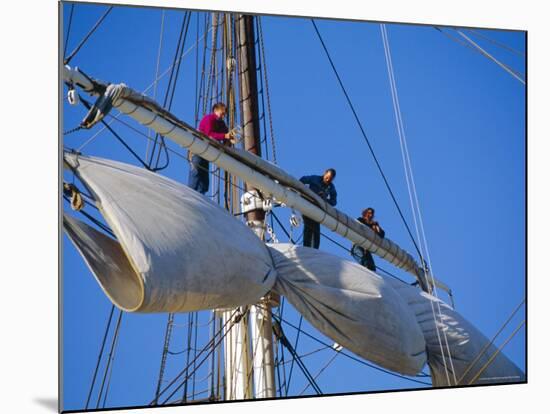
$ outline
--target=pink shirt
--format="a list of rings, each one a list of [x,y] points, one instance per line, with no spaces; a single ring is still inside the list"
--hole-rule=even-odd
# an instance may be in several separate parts
[[[211,138],[222,142],[225,138],[225,133],[219,132],[214,132],[214,125],[218,118],[217,118],[216,114],[212,113],[205,116],[201,121],[199,125],[198,130]]]

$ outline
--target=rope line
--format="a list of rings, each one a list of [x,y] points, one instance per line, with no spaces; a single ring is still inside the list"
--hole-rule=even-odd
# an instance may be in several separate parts
[[[162,11],[160,27],[159,42],[157,53],[157,57],[156,66],[153,84],[153,94],[152,99],[156,101],[157,90],[158,80],[157,82],[160,65],[161,54],[163,42],[164,32],[165,10],[163,9]],[[147,141],[146,147],[145,158],[148,158],[150,142],[151,141]],[[149,137],[152,129],[148,129],[148,135]]]
[[[523,57],[525,56],[525,53],[511,47],[492,38],[479,32],[478,30],[468,29],[467,31],[475,36],[486,40],[501,48],[509,51]]]
[[[115,329],[106,366],[105,371],[99,393],[97,401],[96,408],[99,408],[100,403],[108,373],[111,367],[112,362],[114,359],[114,355],[118,341],[119,332],[123,313],[120,309]]]
[[[461,31],[457,29],[455,29],[457,33],[465,39],[470,43],[484,56],[491,60],[511,75],[519,81],[525,86],[525,81],[520,73],[519,73],[507,65],[501,62],[490,54]]]
[[[104,335],[100,349],[96,365],[92,379],[91,384],[85,405],[85,409],[88,410],[89,404],[95,383],[99,369],[100,364],[103,357],[103,353],[111,323],[114,312],[115,307],[116,306],[112,305],[109,316],[107,322]]]
[[[522,328],[526,321],[524,319],[517,327],[503,343],[495,352],[490,358],[487,362],[470,381],[468,385],[474,384],[473,383],[478,380],[480,376],[487,368],[493,361],[496,357],[509,342],[517,333]]]
[[[177,390],[182,387],[187,379],[191,377],[196,369],[205,362],[209,354],[208,354],[198,366],[195,366],[194,371],[189,374],[187,374],[192,362],[187,365],[164,389],[159,392],[158,397],[151,401],[149,405],[153,405],[158,398],[166,392],[173,385],[174,385],[183,374],[186,373],[184,380],[165,401],[170,399]],[[227,325],[230,325],[225,333],[221,339],[227,334],[235,322],[234,318],[238,312],[237,308],[228,319],[224,325],[220,328],[216,334],[216,336],[220,334]],[[211,343],[215,342],[215,337],[209,341],[209,343],[198,353],[197,358],[209,347]]]
[[[280,324],[280,320],[274,318],[277,324],[273,328],[278,327],[278,335],[281,342],[288,350],[293,357],[292,362],[297,364],[308,381],[318,395],[322,395],[323,394],[315,379],[311,374],[303,362],[299,357],[296,351],[296,348],[291,345],[282,328]],[[290,374],[289,376],[289,380],[287,386],[290,382]],[[297,343],[298,336],[297,334],[296,343]],[[302,331],[298,330],[298,334]],[[288,388],[286,392],[288,396]]]
[[[268,120],[270,132],[270,136],[272,147],[272,158],[275,165],[277,165],[276,146],[275,136],[274,132],[271,107],[271,102],[267,72],[266,53],[265,53],[263,33],[261,21],[261,17],[257,16],[256,18],[258,35],[258,39],[260,47],[260,54],[261,64],[263,68],[263,77],[265,84],[266,99],[267,105]]]
[[[67,50],[69,39],[72,23],[73,18],[73,14],[75,6],[75,3],[72,3],[71,6],[68,24],[67,31],[65,39],[63,55],[64,59],[65,58],[67,51]]]
[[[376,366],[351,355],[343,351],[339,351],[340,353],[348,358],[360,363],[361,364],[393,376],[410,381],[426,385],[432,385],[426,382],[407,377],[384,369]],[[308,337],[321,344],[331,348],[336,352],[332,346],[317,338],[303,330],[301,332]],[[298,329],[295,325],[273,314],[274,319],[278,320],[294,328],[294,329]]]
[[[391,53],[387,31],[385,24],[381,24],[380,26],[387,70],[389,81],[396,124],[400,146],[403,165],[411,209],[417,237],[419,241],[422,255],[427,257],[430,271],[424,268],[426,274],[430,275],[433,288],[433,293],[437,297],[437,290],[433,276],[433,270],[425,232],[412,168],[400,106],[392,60]],[[456,385],[456,375],[445,330],[443,329],[442,314],[439,302],[437,303],[438,313],[436,317],[436,310],[432,300],[430,303],[439,346],[443,361],[447,381],[449,386],[452,385],[448,374],[446,358],[441,336],[440,330],[442,330],[453,378]]]
[[[339,354],[340,353],[334,353],[334,354],[331,358],[319,371],[313,378],[316,380],[328,367],[328,366],[332,364],[332,363]],[[299,395],[303,395],[305,391],[309,388],[311,384],[308,383],[303,389],[300,393]]]
[[[461,31],[457,29],[454,30],[467,42],[461,39],[457,39],[441,29],[440,27],[434,26],[434,30],[435,29],[460,44],[465,45],[487,58],[495,63],[511,75],[524,85],[526,84],[522,74],[516,71],[507,65],[501,62],[489,53]]]
[[[220,329],[217,333],[218,336],[228,324],[231,321],[226,331],[220,338],[216,344],[215,337],[211,340],[207,346],[199,353],[199,355],[210,346],[210,342],[214,344],[213,348],[215,348],[223,339],[231,329],[237,322],[234,317],[231,317]],[[211,349],[206,355],[201,362],[195,365],[192,372],[184,379],[187,379],[196,372],[196,371],[208,358],[212,352]],[[163,394],[177,381],[186,370],[184,369],[176,376],[164,390],[160,392],[159,396]],[[174,389],[174,390],[165,400],[162,404],[164,404],[184,385],[182,383]],[[233,313],[233,315],[236,315],[238,311],[238,308]]]
[[[168,73],[169,73],[173,65],[171,65],[162,73],[149,85],[140,92],[144,94],[148,91],[161,79]],[[95,139],[103,132],[107,129],[104,125],[102,128],[98,130],[95,134],[82,144],[76,151],[80,152],[91,142]],[[207,33],[205,33],[196,43],[188,48],[180,57],[178,61],[182,60],[190,51],[194,49],[203,38],[205,38]],[[109,126],[115,119],[119,120],[118,119],[123,113],[119,113],[109,122]],[[70,132],[76,132],[71,130]]]
[[[167,356],[169,353],[169,348],[171,337],[173,325],[174,317],[174,313],[168,313],[167,321],[166,325],[165,336],[164,344],[162,353],[161,358],[159,373],[155,395],[156,400],[155,403],[158,401],[158,395],[160,391],[161,385],[163,381],[165,369],[166,368]]]
[[[137,152],[132,149],[119,134],[115,132],[111,126],[103,119],[100,121],[109,132],[131,153],[137,161],[138,160],[142,165],[142,166],[148,170],[151,170],[150,166],[137,154]],[[91,103],[86,100],[79,95],[80,99],[88,110],[91,108]]]
[[[387,189],[403,223],[420,257],[421,261],[424,261],[420,250],[406,220],[385,174],[370,142],[349,95],[337,70],[331,56],[318,28],[314,20],[311,19],[313,26],[330,64],[350,108],[358,126],[379,171]]]
[[[187,36],[191,14],[189,12],[185,12],[182,22],[179,36],[175,52],[171,71],[162,107],[167,109],[169,111],[172,105],[178,78],[181,66],[181,59],[178,59],[178,56],[183,53]],[[166,149],[166,145],[164,137],[156,132],[155,138],[148,163],[151,168],[153,164],[153,160],[158,141],[160,139],[159,149],[157,155],[155,163],[154,171],[159,171],[166,168],[169,164],[169,154]],[[165,164],[161,167],[159,167],[161,151],[164,151],[166,158]]]
[[[298,325],[297,332],[293,349],[296,350],[298,345],[299,338],[302,331],[301,328],[303,321],[303,315],[300,314],[300,317]],[[295,361],[295,358],[293,358],[291,364],[291,366],[289,372],[288,380],[287,382],[285,392],[287,396],[288,394],[290,385],[290,381],[292,377],[293,369]]]
[[[525,299],[523,299],[514,310],[498,331],[495,334],[489,342],[483,347],[474,360],[472,361],[459,379],[457,384],[460,384],[464,378],[470,371],[485,352],[489,347],[489,346],[493,344],[496,339],[512,319],[519,310],[524,303],[525,303]]]
[[[70,55],[64,59],[64,63],[65,65],[69,63],[80,50],[82,47],[88,40],[91,36],[97,29],[111,11],[113,8],[113,6],[109,6],[107,10],[105,12],[94,25],[73,51],[72,51]]]

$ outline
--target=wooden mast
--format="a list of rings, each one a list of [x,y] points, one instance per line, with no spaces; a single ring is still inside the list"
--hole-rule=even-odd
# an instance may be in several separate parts
[[[240,100],[243,130],[243,139],[245,150],[261,157],[257,77],[257,71],[254,25],[254,17],[250,15],[237,15],[236,21],[238,42],[237,53],[239,72]],[[273,340],[271,317],[271,308],[268,298],[263,298],[258,304],[251,306],[249,317],[251,336],[254,388],[254,398],[266,398],[275,397],[275,386]],[[246,213],[247,223],[261,239],[265,241],[265,211],[261,209],[256,209]],[[261,196],[260,192],[247,184],[246,190]]]

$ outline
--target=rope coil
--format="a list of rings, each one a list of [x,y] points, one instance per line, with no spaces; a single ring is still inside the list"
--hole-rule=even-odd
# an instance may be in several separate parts
[[[64,195],[71,199],[70,200],[71,208],[75,211],[79,211],[83,209],[85,205],[83,198],[80,192],[77,187],[73,184],[64,182],[63,185],[63,189]]]

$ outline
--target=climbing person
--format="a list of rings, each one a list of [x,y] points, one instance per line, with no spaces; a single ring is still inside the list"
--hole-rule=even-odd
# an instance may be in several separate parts
[[[301,182],[309,186],[310,189],[332,206],[337,205],[337,193],[333,182],[336,176],[336,171],[332,168],[328,168],[322,176],[314,175],[300,177]],[[318,249],[320,245],[320,224],[314,220],[304,215],[303,218],[304,225],[303,240],[303,246]]]
[[[229,130],[224,120],[226,113],[226,104],[219,102],[213,105],[211,113],[204,116],[200,122],[198,130],[206,135],[210,138],[223,143],[234,143],[234,133]],[[203,194],[207,193],[209,188],[209,162],[203,158],[196,154],[192,154],[190,158],[190,166],[188,178],[188,186]]]
[[[358,262],[363,266],[367,268],[372,271],[376,271],[376,266],[373,258],[371,252],[358,245],[353,245],[351,253]],[[371,207],[370,207],[362,211],[361,217],[357,218],[358,221],[372,229],[379,237],[384,238],[385,232],[377,221],[374,220],[375,210]]]

